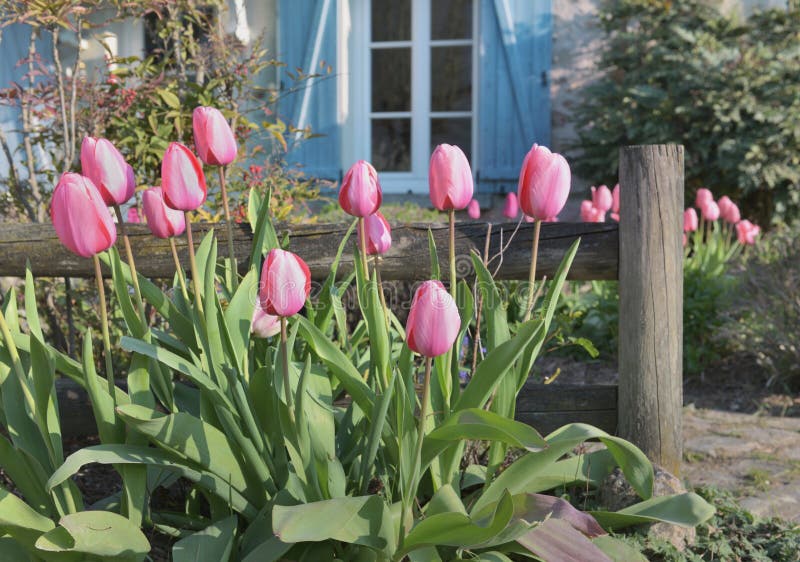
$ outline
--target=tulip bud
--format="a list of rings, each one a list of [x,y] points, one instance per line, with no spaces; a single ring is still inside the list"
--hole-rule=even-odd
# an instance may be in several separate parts
[[[120,152],[111,142],[104,138],[84,137],[81,147],[80,160],[83,175],[92,181],[107,206],[121,205],[127,202],[133,195],[135,188],[135,180],[132,167],[128,165]]]
[[[696,195],[695,205],[697,208],[702,210],[706,203],[713,202],[713,194],[709,189],[705,188],[699,188]]]
[[[469,163],[463,151],[457,146],[445,144],[439,144],[431,156],[429,168],[429,191],[430,199],[434,207],[440,211],[461,210],[467,207],[473,195],[473,179]]]
[[[620,205],[619,192],[620,188],[619,184],[616,184],[612,191],[612,204],[611,211],[615,214],[619,215]],[[614,220],[619,220],[618,216]]]
[[[359,160],[345,174],[339,193],[339,202],[342,209],[352,216],[364,218],[376,212],[380,207],[382,200],[382,193],[376,170],[371,164],[363,160]]]
[[[280,317],[273,315],[267,314],[258,301],[255,306],[251,322],[251,332],[257,337],[264,338],[268,338],[273,336],[280,332]]]
[[[163,190],[159,187],[151,187],[142,194],[143,209],[147,222],[147,224],[153,234],[159,238],[167,238],[180,235],[185,231],[185,221],[184,214],[180,211],[170,208],[165,204]]]
[[[584,200],[581,202],[580,213],[582,222],[594,222],[593,219],[595,212],[594,206],[592,200]]]
[[[518,185],[518,196],[520,205],[525,214],[537,220],[542,220],[557,216],[566,203],[570,188],[571,174],[567,161],[559,154],[553,153],[545,147],[534,144],[524,159],[520,173]]]
[[[310,293],[310,272],[306,263],[296,254],[280,249],[274,249],[269,252],[262,268],[259,295],[261,305],[267,314],[285,317],[291,316],[302,309]]]
[[[186,211],[190,211],[198,208],[204,203],[207,193],[206,183],[201,164],[195,155],[186,146],[173,141],[166,150],[162,163],[162,187],[166,204],[171,208]]]
[[[220,111],[216,108],[199,106],[193,110],[192,120],[195,145],[198,155],[203,162],[209,165],[227,165],[235,160],[237,153],[237,146],[234,134],[229,124]]]
[[[698,230],[698,217],[695,209],[690,207],[685,210],[683,216],[683,232],[692,232]]]
[[[127,212],[127,223],[137,224],[141,223],[141,218],[138,211],[137,207],[131,206]]]
[[[516,219],[519,213],[519,203],[518,199],[517,194],[513,192],[509,192],[506,197],[503,214],[506,218],[512,219]]]
[[[390,249],[392,241],[391,236],[391,228],[388,222],[379,210],[364,219],[364,229],[366,232],[366,251],[368,255],[381,255],[385,253]],[[359,237],[362,235],[359,230]]]
[[[599,188],[591,187],[593,206],[604,213],[610,210],[613,206],[613,195],[607,186],[601,185]]]
[[[720,215],[720,211],[719,207],[715,201],[711,200],[710,201],[706,201],[704,206],[700,208],[702,218],[707,221],[712,222],[717,220]]]
[[[724,196],[719,199],[718,204],[721,218],[728,223],[735,224],[741,219],[740,212],[738,206],[726,196]]]
[[[481,214],[480,205],[478,201],[473,198],[467,206],[467,212],[469,217],[476,220],[480,218]]]
[[[423,282],[414,294],[406,326],[407,345],[413,351],[427,357],[435,357],[446,353],[452,346],[458,334],[461,325],[461,321],[455,301],[444,287],[441,282],[433,280]]]
[[[75,173],[65,173],[61,177],[52,195],[50,211],[52,223],[61,242],[72,252],[83,257],[90,257],[111,247],[116,242],[116,229],[111,215],[97,188],[90,179]]]

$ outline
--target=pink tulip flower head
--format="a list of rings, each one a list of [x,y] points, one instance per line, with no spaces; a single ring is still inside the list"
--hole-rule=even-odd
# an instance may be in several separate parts
[[[257,337],[264,338],[268,338],[273,336],[280,332],[280,317],[266,313],[258,301],[255,306],[251,324],[251,332]]]
[[[724,196],[719,199],[718,204],[721,218],[726,222],[732,224],[736,224],[741,218],[738,206],[726,196]]]
[[[406,326],[407,344],[411,350],[426,357],[435,357],[446,353],[452,346],[459,332],[461,321],[455,301],[441,283],[436,280],[429,280],[420,285],[413,298]]]
[[[566,203],[570,188],[571,174],[569,166],[565,158],[559,154],[553,153],[545,147],[534,144],[524,159],[520,173],[518,184],[518,199],[523,212],[537,220],[544,220],[558,215]]]
[[[616,184],[612,191],[612,204],[611,211],[614,213],[619,214],[620,206],[619,192],[620,188],[619,184]]]
[[[434,207],[440,211],[461,210],[467,207],[472,199],[474,190],[472,172],[466,156],[459,147],[447,144],[440,144],[435,149],[431,157],[429,168],[429,191],[430,199]]]
[[[481,214],[480,205],[476,199],[472,199],[469,203],[467,207],[467,212],[469,217],[476,220],[480,218]]]
[[[601,185],[599,188],[591,187],[593,206],[604,213],[612,209],[613,205],[613,197],[612,193],[607,186]]]
[[[594,222],[593,217],[594,217],[595,209],[593,204],[591,200],[582,200],[580,208],[580,214],[582,222]]]
[[[194,109],[192,117],[195,146],[201,160],[208,165],[228,165],[236,159],[238,149],[233,131],[221,112],[217,108],[200,106]]]
[[[391,234],[391,228],[388,222],[379,210],[364,219],[364,229],[366,233],[366,253],[369,255],[381,255],[385,253],[390,249],[392,241]]]
[[[737,238],[738,242],[743,245],[754,245],[757,237],[761,230],[759,226],[752,223],[746,219],[736,223]]]
[[[698,217],[696,212],[694,208],[690,207],[690,208],[685,209],[683,216],[683,232],[692,232],[698,230]]]
[[[704,220],[710,222],[716,221],[720,215],[720,211],[719,207],[716,202],[712,201],[707,201],[703,207],[701,207],[701,215]]]
[[[65,173],[61,177],[52,195],[50,211],[52,223],[61,242],[72,252],[83,257],[90,257],[111,247],[116,242],[116,229],[111,215],[97,188],[90,179],[75,173]]]
[[[128,223],[137,224],[141,223],[141,218],[139,213],[137,207],[131,206],[127,212],[126,218]]]
[[[205,202],[207,194],[207,188],[202,166],[197,158],[187,147],[180,143],[172,142],[166,150],[162,163],[162,187],[165,201],[169,207],[183,211],[189,211],[197,209]]]
[[[148,227],[155,236],[159,238],[167,238],[180,235],[185,231],[185,220],[183,212],[170,208],[165,204],[163,190],[159,187],[151,187],[144,192],[142,196],[144,214],[146,218]]]
[[[705,205],[709,202],[713,202],[713,194],[709,189],[705,188],[699,188],[697,192],[695,201],[695,205],[698,209],[702,210]]]
[[[310,293],[310,272],[306,263],[296,254],[280,249],[273,249],[268,254],[262,268],[259,295],[261,305],[266,313],[283,317],[292,316],[302,309]]]
[[[344,177],[339,193],[339,202],[342,209],[352,216],[363,218],[375,213],[381,205],[382,199],[382,193],[376,170],[371,164],[363,160],[359,160],[349,169]]]
[[[519,212],[519,201],[516,193],[512,192],[509,192],[506,197],[503,212],[504,216],[509,219],[516,220],[518,216]]]
[[[104,202],[108,206],[124,204],[132,197],[135,189],[135,180],[132,167],[128,165],[119,150],[109,141],[103,138],[85,137],[82,142],[80,156],[82,172],[84,176],[89,178],[99,191]]]

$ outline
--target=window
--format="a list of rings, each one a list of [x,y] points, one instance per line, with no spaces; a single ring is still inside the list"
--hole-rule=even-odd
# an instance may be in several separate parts
[[[353,20],[350,60],[351,78],[349,113],[353,116],[353,151],[343,150],[345,168],[358,158],[369,159],[381,174],[382,184],[387,192],[423,191],[427,189],[427,173],[430,154],[436,145],[444,142],[460,146],[471,160],[473,153],[475,60],[476,8],[474,0],[351,0]]]

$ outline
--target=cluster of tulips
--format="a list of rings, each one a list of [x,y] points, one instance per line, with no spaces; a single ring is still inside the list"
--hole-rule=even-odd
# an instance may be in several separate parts
[[[700,188],[696,193],[695,206],[700,212],[700,219],[694,207],[690,207],[685,210],[683,219],[684,247],[689,243],[687,236],[691,233],[697,233],[695,242],[710,238],[717,230],[726,237],[726,245],[729,245],[734,231],[738,242],[741,246],[754,245],[761,231],[759,226],[746,219],[742,219],[738,206],[728,196],[722,196],[718,201],[714,200],[712,192],[706,188]],[[723,221],[718,225],[717,220]]]
[[[582,201],[580,209],[580,214],[582,222],[605,222],[607,214],[615,221],[619,222],[619,211],[620,207],[619,190],[619,183],[613,189],[609,189],[606,185],[594,186],[590,187],[591,195],[591,199]]]

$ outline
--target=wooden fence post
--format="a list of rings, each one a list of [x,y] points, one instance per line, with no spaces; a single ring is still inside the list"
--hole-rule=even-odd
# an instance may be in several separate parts
[[[683,280],[682,220],[684,185],[684,148],[673,144],[621,147],[619,169],[621,218],[619,236],[619,370],[618,429],[620,436],[633,442],[653,461],[675,475],[679,474],[682,455],[682,396]]]

